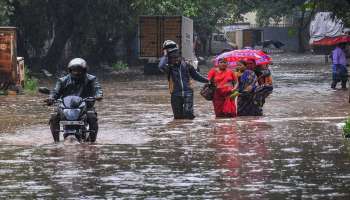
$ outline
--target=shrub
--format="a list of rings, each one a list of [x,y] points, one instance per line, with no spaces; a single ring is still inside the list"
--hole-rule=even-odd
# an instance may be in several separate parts
[[[31,76],[28,69],[26,67],[25,69],[25,74],[24,89],[26,92],[33,93],[37,90],[38,86],[38,79],[35,78]]]
[[[345,123],[345,124],[343,128],[343,133],[346,138],[350,138],[350,117]]]
[[[113,64],[112,65],[113,70],[119,71],[123,70],[127,70],[128,68],[128,64],[121,61],[119,61]]]

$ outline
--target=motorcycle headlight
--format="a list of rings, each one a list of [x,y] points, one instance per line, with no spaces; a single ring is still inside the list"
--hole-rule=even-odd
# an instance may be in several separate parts
[[[74,121],[79,119],[80,114],[81,110],[79,109],[65,109],[63,112],[66,119],[70,121]]]

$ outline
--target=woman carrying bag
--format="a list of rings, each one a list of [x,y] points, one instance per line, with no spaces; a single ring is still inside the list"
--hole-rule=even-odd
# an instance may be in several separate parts
[[[211,69],[208,74],[208,79],[215,85],[215,89],[212,102],[213,100],[214,109],[216,117],[221,118],[231,118],[237,116],[237,105],[236,96],[238,93],[237,88],[238,90],[238,80],[236,74],[231,70],[227,69],[227,61],[224,59],[220,59],[218,62],[218,66]]]

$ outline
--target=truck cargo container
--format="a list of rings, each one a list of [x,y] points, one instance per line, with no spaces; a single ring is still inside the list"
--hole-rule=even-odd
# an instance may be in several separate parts
[[[24,87],[24,58],[17,58],[17,49],[16,51],[17,46],[16,39],[17,41],[16,27],[0,27],[0,90],[15,90],[17,91]]]
[[[182,16],[139,16],[139,59],[143,60],[145,61],[144,70],[144,74],[155,74],[159,73],[158,66],[159,60],[163,53],[162,49],[162,45],[165,40],[172,40],[177,43],[181,52],[181,56],[187,61],[196,67],[197,67],[197,60],[194,54],[193,43],[193,21],[189,18]]]

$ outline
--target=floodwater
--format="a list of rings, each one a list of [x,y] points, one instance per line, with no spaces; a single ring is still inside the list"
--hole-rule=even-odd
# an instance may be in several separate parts
[[[330,67],[323,63],[323,58],[318,56],[275,55],[272,69],[274,77],[275,91],[267,101],[263,117],[241,117],[234,119],[215,119],[211,103],[204,100],[198,95],[200,84],[196,84],[195,107],[196,118],[192,121],[188,120],[173,121],[165,77],[160,76],[142,77],[131,77],[129,81],[122,79],[103,83],[106,98],[96,106],[99,114],[100,131],[95,145],[62,143],[53,144],[47,123],[50,109],[42,105],[43,95],[31,96],[0,96],[0,199],[136,199],[276,199],[350,199],[350,141],[342,137],[341,125],[349,114],[348,91],[330,89]]]

